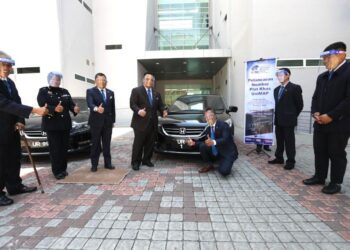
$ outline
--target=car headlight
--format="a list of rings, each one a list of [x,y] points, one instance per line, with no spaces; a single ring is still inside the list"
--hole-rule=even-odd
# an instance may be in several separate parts
[[[88,122],[83,122],[79,123],[74,121],[72,123],[72,128],[77,129],[85,128],[88,127]]]
[[[230,126],[231,128],[232,126],[232,120],[230,119],[228,119],[224,121]]]

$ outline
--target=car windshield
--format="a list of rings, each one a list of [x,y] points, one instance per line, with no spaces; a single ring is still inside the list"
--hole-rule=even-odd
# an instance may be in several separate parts
[[[176,113],[201,113],[208,107],[212,107],[215,111],[219,112],[223,112],[225,109],[225,105],[221,97],[220,96],[208,95],[209,96],[201,95],[195,95],[191,96],[183,96],[178,98],[174,103],[174,104],[169,107],[169,112]]]
[[[79,106],[81,111],[88,111],[87,103],[85,98],[82,98],[72,97],[73,100],[76,104],[77,105]]]

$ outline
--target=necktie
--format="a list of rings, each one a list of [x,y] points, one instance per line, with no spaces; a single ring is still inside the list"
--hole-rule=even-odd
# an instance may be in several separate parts
[[[104,103],[106,103],[106,94],[104,90],[101,90],[102,98],[103,96]]]
[[[151,89],[147,89],[147,93],[149,102],[152,107],[153,101],[151,91]]]
[[[2,80],[7,88],[8,91],[10,95],[12,95],[12,91],[10,86],[7,80],[5,79]]]
[[[216,156],[218,155],[218,151],[215,145],[212,145],[211,147],[212,153],[215,157]],[[212,140],[215,140],[215,134],[214,129],[211,125],[210,133],[211,131],[211,135],[210,136]]]
[[[284,89],[286,87],[282,86],[281,86],[279,90],[278,97],[278,99],[279,101],[282,96],[284,91]]]
[[[333,74],[334,74],[334,73],[333,69],[332,71],[329,71],[328,81],[329,80],[331,79]]]

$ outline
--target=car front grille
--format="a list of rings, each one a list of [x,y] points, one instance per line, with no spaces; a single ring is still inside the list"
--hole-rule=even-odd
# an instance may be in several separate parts
[[[204,130],[206,128],[204,127],[179,127],[171,125],[163,125],[163,128],[165,132],[169,135],[178,136],[200,136]]]
[[[39,130],[40,131],[25,131],[26,136],[29,137],[46,137],[46,134]]]

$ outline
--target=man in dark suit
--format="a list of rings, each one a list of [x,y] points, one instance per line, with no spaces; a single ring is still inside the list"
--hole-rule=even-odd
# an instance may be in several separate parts
[[[314,176],[302,182],[306,185],[315,185],[319,184],[324,185],[328,174],[329,160],[331,164],[330,182],[327,186],[323,187],[322,192],[328,194],[334,194],[340,192],[347,164],[346,151],[345,151],[350,134],[350,65],[346,60],[346,45],[342,42],[336,42],[326,47],[324,51],[321,55],[323,62],[328,70],[317,77],[316,88],[312,98],[311,112],[314,118],[314,134],[313,141],[315,160],[315,172]]]
[[[8,77],[15,62],[4,52],[0,51],[0,206],[9,205],[13,203],[12,199],[8,198],[3,190],[5,186],[10,195],[32,192],[36,191],[37,187],[29,187],[22,184],[22,179],[20,178],[21,158],[21,151],[19,130],[23,130],[25,122],[23,118],[28,118],[31,113],[34,113],[38,115],[46,115],[48,111],[47,111],[46,107],[39,108],[35,108],[21,104],[21,100],[14,82]]]
[[[209,125],[206,129],[205,134],[205,141],[201,140],[195,141],[191,139],[187,140],[187,146],[195,146],[199,147],[200,152],[201,156],[204,162],[209,165],[200,169],[198,173],[205,173],[214,170],[214,162],[219,160],[218,171],[221,175],[226,176],[230,174],[233,166],[234,161],[238,158],[238,151],[233,139],[232,132],[228,124],[222,121],[216,119],[215,111],[211,108],[207,108],[205,112],[205,118]]]
[[[154,90],[155,77],[150,73],[144,73],[143,85],[133,89],[130,98],[130,107],[133,111],[133,115],[131,125],[134,131],[134,139],[132,151],[132,158],[131,163],[132,167],[136,172],[139,168],[141,163],[149,167],[153,167],[154,165],[151,161],[157,129],[158,119],[157,110],[165,117],[167,116],[167,111],[165,106],[159,93]]]
[[[269,164],[284,164],[284,159],[283,155],[285,147],[286,149],[287,160],[284,169],[289,170],[293,169],[295,165],[295,157],[296,153],[295,144],[295,135],[294,131],[297,124],[297,119],[303,108],[302,90],[300,86],[289,81],[291,72],[288,68],[282,68],[277,71],[276,75],[281,85],[274,89],[275,109],[275,117],[274,121],[277,146],[275,153],[275,159],[268,161]]]
[[[91,140],[92,144],[90,158],[91,156],[91,171],[96,173],[98,164],[101,151],[101,140],[102,142],[102,150],[104,158],[104,167],[108,169],[116,169],[112,164],[111,159],[110,146],[113,126],[115,122],[115,103],[114,92],[111,90],[106,88],[107,81],[106,76],[102,73],[97,73],[95,76],[95,82],[96,86],[90,89],[88,89],[86,94],[87,104],[90,110],[90,114],[88,122],[90,126],[91,130]]]

